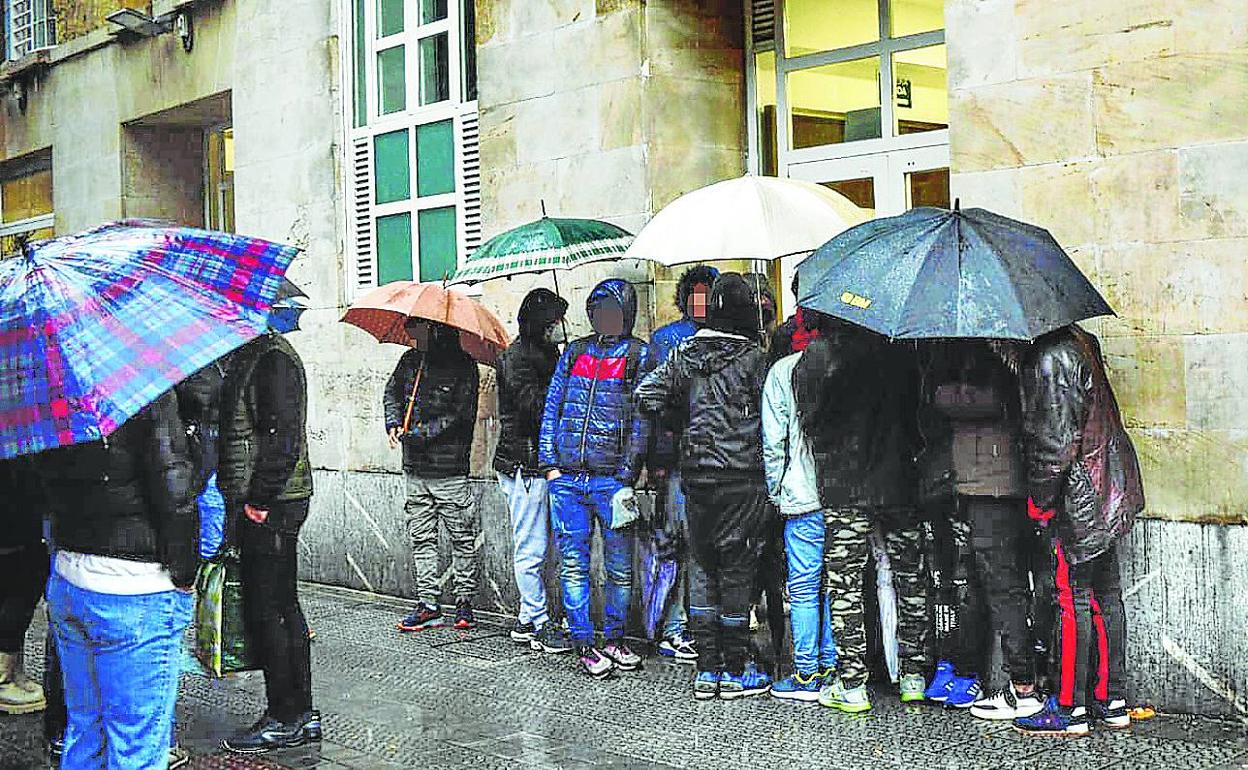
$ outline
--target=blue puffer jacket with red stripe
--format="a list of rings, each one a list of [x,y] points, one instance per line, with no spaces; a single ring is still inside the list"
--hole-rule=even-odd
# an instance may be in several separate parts
[[[608,300],[618,304],[624,315],[623,333],[618,336],[593,335],[572,342],[559,361],[547,393],[539,441],[539,461],[542,471],[558,469],[565,473],[578,472],[612,476],[627,485],[634,485],[639,474],[649,439],[649,421],[633,407],[632,396],[635,387],[654,366],[649,346],[631,334],[636,315],[637,299],[632,285],[620,279],[608,279],[598,284],[588,297],[586,305],[591,320],[597,307]]]

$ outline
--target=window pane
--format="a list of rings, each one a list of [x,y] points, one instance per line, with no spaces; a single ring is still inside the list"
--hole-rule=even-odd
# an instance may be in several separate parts
[[[412,264],[411,217],[410,213],[403,213],[381,217],[376,220],[376,241],[379,285],[398,280],[411,280],[413,276]]]
[[[455,190],[454,167],[454,141],[452,120],[445,121],[417,126],[417,195],[421,197],[452,192]]]
[[[475,2],[463,2],[462,9],[461,63],[463,84],[463,101],[470,102],[477,99],[476,40],[475,33]]]
[[[950,208],[950,194],[949,171],[948,167],[906,174],[907,208],[926,206],[938,207],[946,209]]]
[[[890,28],[892,37],[897,37],[944,29],[944,0],[890,0]]]
[[[405,129],[374,136],[374,164],[375,202],[380,204],[403,200],[410,198],[409,132]]]
[[[826,187],[840,194],[873,216],[876,206],[875,199],[874,180],[870,177],[821,183]]]
[[[792,118],[791,129],[791,147],[795,149],[881,137],[881,124],[879,94],[879,57],[872,57],[791,72],[787,77],[787,91]]]
[[[354,0],[354,98],[353,102],[354,114],[354,126],[359,127],[367,124],[367,87],[366,64],[367,53],[365,27],[365,0]]]
[[[784,7],[785,56],[792,57],[872,42],[879,39],[878,0],[839,0],[834,5],[827,0],[786,0]]]
[[[38,171],[0,183],[0,201],[4,207],[0,211],[0,221],[9,223],[47,214],[53,212],[52,185],[52,173],[50,169]]]
[[[378,37],[384,37],[394,34],[401,33],[404,29],[404,0],[377,0],[377,31]]]
[[[377,59],[379,110],[381,115],[406,110],[405,53],[404,46],[399,46],[378,52]]]
[[[420,281],[440,281],[453,274],[457,268],[456,245],[456,219],[454,206],[420,211],[418,215],[420,266]]]
[[[435,21],[446,19],[448,14],[448,4],[447,0],[420,0],[420,24],[428,24]]]
[[[442,34],[420,39],[421,80],[420,78],[420,105],[426,105],[447,100],[449,96],[449,63],[448,34]]]
[[[759,173],[771,176],[777,175],[777,128],[776,67],[774,50],[755,54],[755,76],[758,111]]]
[[[938,45],[894,54],[896,136],[948,128],[948,109],[946,55],[946,45]]]

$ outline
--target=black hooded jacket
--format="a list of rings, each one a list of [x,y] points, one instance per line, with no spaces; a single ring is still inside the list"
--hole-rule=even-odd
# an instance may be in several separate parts
[[[499,359],[497,366],[498,402],[501,431],[494,459],[494,469],[510,476],[519,467],[525,475],[539,475],[538,445],[546,394],[560,354],[557,346],[545,339],[546,329],[565,315],[568,303],[547,289],[536,289],[525,297],[518,315],[520,334]]]

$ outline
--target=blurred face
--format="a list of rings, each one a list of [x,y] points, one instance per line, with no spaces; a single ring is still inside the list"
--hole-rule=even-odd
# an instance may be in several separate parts
[[[623,311],[618,304],[611,302],[604,302],[596,308],[591,321],[592,327],[596,333],[605,336],[619,336],[623,334],[624,326],[624,316]]]
[[[424,351],[428,350],[431,334],[431,328],[428,322],[421,320],[409,320],[405,325],[405,329],[415,348]]]
[[[700,322],[705,322],[707,315],[707,307],[710,290],[709,286],[703,283],[697,283],[691,289],[687,301],[687,307],[690,317],[694,320]]]
[[[557,345],[565,343],[567,338],[561,318],[546,328],[545,333],[545,338],[547,342]]]

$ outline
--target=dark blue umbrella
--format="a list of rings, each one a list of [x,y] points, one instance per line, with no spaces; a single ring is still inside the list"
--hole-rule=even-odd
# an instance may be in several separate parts
[[[976,338],[1032,340],[1057,328],[1091,317],[1114,314],[1109,306],[1047,230],[976,208],[961,211],[922,207],[894,217],[873,220],[850,229],[832,239],[799,265],[800,305],[855,323],[892,338]]]

